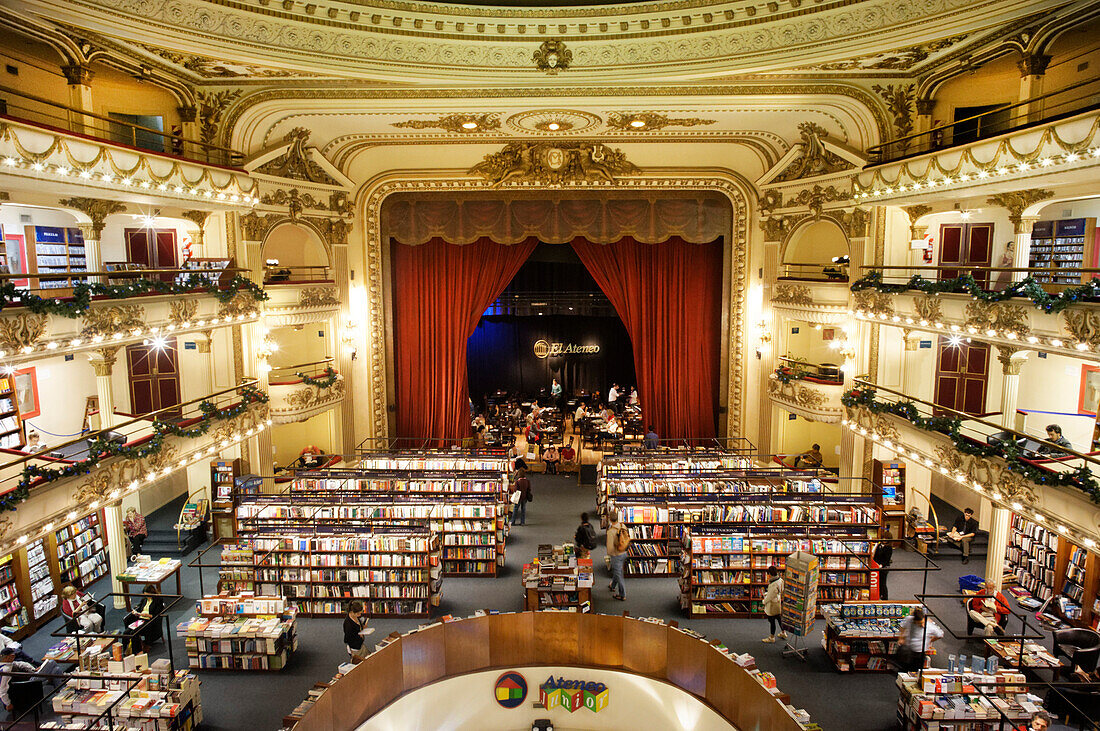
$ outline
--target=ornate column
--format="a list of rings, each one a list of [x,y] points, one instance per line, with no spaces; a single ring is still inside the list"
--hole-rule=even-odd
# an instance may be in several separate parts
[[[1013,268],[1025,269],[1029,266],[1030,256],[1031,228],[1038,216],[1023,216],[1024,210],[1038,202],[1053,197],[1053,192],[1040,189],[1025,189],[1025,190],[996,194],[986,199],[989,204],[1005,208],[1009,213],[1009,219],[1014,228],[1014,241]],[[1026,272],[1015,272],[1012,281],[1022,281],[1026,276]]]
[[[126,206],[118,201],[79,197],[59,200],[59,204],[80,211],[91,219],[89,223],[78,223],[84,240],[86,264],[86,271],[102,271],[102,257],[100,239],[107,216],[124,211]],[[94,277],[93,281],[103,281],[103,277]]]
[[[192,221],[197,227],[196,232],[191,232],[192,240],[190,250],[190,257],[203,257],[204,234],[205,235],[204,227],[207,219],[210,215],[211,211],[193,210],[184,210],[181,214],[183,218]]]
[[[67,81],[69,93],[69,106],[76,110],[87,112],[93,111],[92,93],[90,85],[95,73],[85,64],[74,63],[62,66],[61,70]],[[91,117],[74,112],[69,112],[70,122],[73,131],[95,136],[95,120]]]
[[[178,108],[179,117],[181,122],[179,135],[188,140],[199,140],[198,107],[186,105]],[[194,157],[199,147],[192,142],[184,142],[173,140],[173,154]]]
[[[1000,408],[1002,412],[1001,423],[1005,428],[1014,429],[1016,421],[1015,417],[1018,400],[1018,393],[1021,367],[1029,352],[1010,346],[996,345],[997,357],[1002,367],[1002,384]]]
[[[922,99],[918,98],[915,103],[916,107],[916,115],[914,129],[914,133],[919,133],[928,132],[934,125],[933,112],[935,104],[935,99]],[[916,141],[918,149],[926,150],[932,148],[931,139],[920,138]]]
[[[119,421],[114,413],[114,392],[112,374],[119,347],[106,347],[95,350],[88,355],[95,372],[101,429],[110,429]],[[123,531],[121,509],[118,501],[104,506],[104,521],[107,537],[107,544],[112,586],[112,591],[117,594],[123,592],[123,586],[115,577],[125,571],[128,561],[129,543]],[[117,610],[124,607],[123,597],[115,596],[114,605]]]
[[[352,296],[351,288],[361,286],[352,282],[348,262],[348,240],[350,225],[344,217],[322,221],[320,226],[330,247],[332,258],[332,270],[337,290],[337,299],[345,304],[345,308],[340,311],[335,319],[333,345],[335,349],[335,367],[344,377],[345,397],[343,403],[337,406],[334,415],[337,439],[332,449],[340,449],[343,454],[350,454],[356,448],[354,411],[355,395],[355,380],[353,376],[354,360],[359,356],[354,346],[346,347],[342,339],[357,337],[368,314],[363,296]]]
[[[923,239],[927,232],[928,226],[925,224],[920,226],[916,223],[921,217],[931,212],[932,206],[921,204],[917,204],[901,208],[909,216],[910,224],[910,241]],[[923,266],[924,262],[921,254],[909,248],[909,261],[914,266]]]
[[[251,373],[257,380],[256,388],[266,393],[269,389],[267,360],[262,355],[267,334],[266,324],[262,315],[256,323],[233,327],[234,347],[241,351],[239,378]],[[240,234],[237,256],[240,266],[249,270],[254,282],[263,283],[262,243],[268,231],[277,220],[277,216],[263,216],[250,213],[237,216]],[[247,440],[248,460],[253,473],[267,477],[273,476],[274,456],[271,429],[265,429]],[[263,490],[273,492],[275,488],[273,479],[264,479]]]
[[[774,430],[776,409],[768,396],[769,376],[775,369],[777,361],[777,349],[784,346],[779,336],[782,332],[778,326],[778,317],[770,305],[771,285],[762,284],[763,289],[759,314],[756,321],[747,323],[747,331],[753,339],[761,337],[766,331],[771,337],[767,347],[763,347],[763,340],[756,349],[758,370],[758,428],[756,436],[757,448],[762,455],[776,452]],[[790,227],[790,222],[785,217],[769,215],[759,223],[764,233],[765,251],[774,252],[774,265],[766,259],[764,268],[772,274],[778,275],[779,251],[782,242]]]
[[[853,273],[860,272],[864,264],[883,264],[885,229],[885,210],[879,209],[872,213],[857,208],[849,213],[843,213],[841,217],[849,243],[850,257],[849,271]],[[850,348],[857,354],[852,364],[854,371],[845,374],[848,382],[855,376],[864,376],[872,382],[877,381],[879,338],[879,325],[850,318],[848,326]],[[841,439],[840,448],[839,472],[842,477],[870,477],[871,450],[866,440],[845,429]],[[849,308],[854,309],[850,297]]]
[[[994,592],[1001,590],[1005,563],[1005,556],[1008,545],[1011,514],[1009,509],[993,504],[990,522],[988,529],[988,543],[985,575],[986,581],[992,583]]]
[[[1043,81],[1046,70],[1051,60],[1051,56],[1033,52],[1025,55],[1018,61],[1017,65],[1021,72],[1019,99],[1022,102],[1041,95],[1043,91]],[[1026,118],[1028,122],[1034,122],[1041,119],[1043,111],[1043,101],[1036,102],[1019,107],[1015,114]]]

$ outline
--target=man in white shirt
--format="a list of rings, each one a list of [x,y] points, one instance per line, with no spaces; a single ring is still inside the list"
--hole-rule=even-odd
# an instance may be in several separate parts
[[[618,411],[618,406],[617,402],[619,394],[617,385],[613,384],[608,392],[608,397],[607,399],[609,408],[614,411]]]
[[[924,666],[925,656],[932,647],[934,643],[944,637],[944,631],[933,622],[926,618],[922,607],[916,607],[910,615],[902,620],[900,627],[898,661],[899,666],[904,670],[918,670]]]
[[[11,711],[15,710],[9,694],[11,681],[17,682],[32,679],[28,676],[14,676],[3,673],[32,673],[46,675],[60,674],[60,668],[56,662],[48,659],[37,667],[29,663],[16,659],[16,651],[10,647],[5,647],[0,652],[0,702],[6,710]]]

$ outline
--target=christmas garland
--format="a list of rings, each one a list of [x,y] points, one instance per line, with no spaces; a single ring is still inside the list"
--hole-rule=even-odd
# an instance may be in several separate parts
[[[14,489],[0,497],[0,511],[15,510],[17,504],[27,499],[30,486],[40,481],[49,482],[75,476],[88,474],[104,460],[119,456],[131,459],[144,459],[158,454],[162,449],[168,437],[196,438],[205,434],[218,422],[234,418],[246,412],[252,404],[268,402],[269,396],[248,385],[240,390],[240,401],[229,407],[219,407],[211,401],[203,401],[198,405],[204,419],[192,427],[184,427],[156,418],[152,422],[153,437],[140,444],[129,446],[99,436],[88,440],[88,455],[86,459],[57,468],[40,465],[25,464],[20,481]]]
[[[321,377],[312,377],[304,373],[296,373],[295,375],[302,379],[303,383],[323,389],[327,389],[336,383],[339,379],[337,372],[331,366],[327,366]]]
[[[805,376],[805,372],[801,369],[796,369],[785,365],[781,365],[775,369],[774,374],[775,379],[781,383],[788,384],[796,380],[800,380]]]
[[[889,284],[882,282],[883,272],[872,272],[850,286],[853,292],[872,288],[884,293],[897,294],[909,291],[918,291],[926,294],[955,293],[967,294],[977,300],[992,303],[1020,297],[1025,297],[1031,300],[1035,307],[1045,312],[1056,314],[1077,303],[1087,301],[1100,301],[1100,278],[1094,277],[1089,283],[1066,289],[1056,294],[1048,293],[1039,282],[1029,276],[1021,281],[1012,283],[1000,292],[984,289],[971,274],[965,273],[953,279],[941,280],[926,280],[919,274],[913,276],[905,284]]]
[[[906,420],[924,431],[935,432],[948,436],[958,451],[967,454],[986,458],[999,457],[1003,459],[1010,470],[1037,484],[1073,487],[1086,493],[1094,503],[1100,504],[1100,483],[1086,465],[1067,472],[1060,472],[1044,469],[1028,462],[1019,447],[1009,441],[997,445],[983,444],[968,438],[961,433],[962,418],[957,417],[935,416],[923,417],[919,414],[917,406],[913,401],[884,402],[876,400],[874,389],[853,389],[842,395],[841,402],[848,407],[860,407],[876,414],[890,414]]]
[[[0,285],[0,312],[9,307],[18,306],[37,314],[54,315],[71,319],[78,318],[87,312],[91,306],[93,297],[105,297],[111,299],[123,299],[146,294],[183,294],[201,290],[211,294],[223,303],[228,303],[243,291],[248,291],[257,302],[267,300],[268,296],[260,286],[241,275],[234,276],[224,288],[204,274],[196,272],[188,275],[180,281],[163,282],[158,279],[141,279],[125,284],[110,284],[82,281],[75,284],[72,289],[72,295],[62,298],[43,297],[15,286],[10,280]]]

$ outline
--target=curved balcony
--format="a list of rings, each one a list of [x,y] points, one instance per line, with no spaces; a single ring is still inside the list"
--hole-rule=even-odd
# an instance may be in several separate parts
[[[1100,453],[1083,453],[1048,442],[1044,437],[1005,428],[994,422],[908,396],[901,392],[856,379],[852,390],[843,395],[845,416],[841,423],[851,431],[897,454],[902,459],[938,473],[1015,512],[1058,528],[1062,534],[1091,548],[1100,540]]]
[[[849,295],[847,265],[786,263],[781,266],[776,282],[771,287],[769,302],[772,308],[792,318],[817,324],[838,324],[847,319]]]
[[[1049,352],[1100,362],[1100,270],[1080,268],[983,268],[974,279],[959,269],[940,266],[912,267],[887,266],[883,267],[864,267],[864,277],[852,285],[854,316],[862,320],[949,337],[955,335],[1012,348]],[[989,295],[1003,292],[1010,294],[1004,298]]]
[[[266,268],[264,274],[264,286],[269,299],[265,312],[268,327],[285,327],[325,321],[340,307],[339,291],[335,284],[330,267],[322,265],[312,266],[280,266]]]
[[[266,394],[255,390],[255,379],[231,388],[116,424],[110,429],[87,433],[77,438],[28,452],[0,448],[5,461],[0,467],[0,501],[15,510],[0,520],[0,552],[28,541],[62,523],[66,515],[72,511],[83,514],[117,501],[125,494],[167,478],[191,464],[208,460],[270,426]]]
[[[826,423],[839,423],[844,414],[841,398],[844,388],[844,378],[839,366],[828,364],[817,365],[780,357],[781,365],[769,376],[768,397],[782,409],[810,420]]]
[[[282,367],[273,370],[269,377],[269,386],[271,417],[276,424],[285,424],[304,421],[343,402],[345,395],[344,378],[332,368],[333,359],[329,358],[321,361]]]

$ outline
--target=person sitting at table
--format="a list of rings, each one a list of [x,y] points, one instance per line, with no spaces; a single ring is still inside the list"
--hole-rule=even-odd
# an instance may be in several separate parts
[[[630,390],[628,401],[629,405],[633,406],[637,406],[639,403],[639,398],[637,388],[632,386]]]
[[[995,634],[1003,634],[1011,613],[1007,599],[1002,592],[998,591],[994,593],[989,592],[991,587],[990,582],[984,582],[980,591],[967,604],[968,613],[972,620],[974,625],[984,627],[986,637]]]
[[[810,450],[796,456],[794,463],[796,469],[801,466],[813,468],[820,468],[823,464],[823,455],[819,444],[813,443]]]
[[[580,402],[577,407],[576,411],[574,413],[574,429],[576,429],[578,424],[588,417],[588,413],[584,403]]]
[[[14,703],[10,694],[12,689],[10,684],[35,679],[29,676],[14,676],[6,673],[25,673],[46,676],[41,680],[49,680],[48,676],[60,675],[62,671],[59,665],[52,659],[45,660],[38,666],[26,661],[17,659],[15,650],[9,647],[0,649],[0,673],[4,673],[0,678],[0,703],[15,717],[27,711],[29,707],[17,707],[18,697]]]
[[[603,404],[599,412],[599,416],[605,423],[609,421],[613,417],[613,412],[611,408]]]
[[[622,427],[616,416],[611,415],[607,422],[605,429],[606,433],[612,438],[616,438],[622,434]]]
[[[132,634],[131,653],[136,654],[141,651],[147,651],[155,643],[163,638],[160,615],[164,608],[164,602],[157,587],[152,584],[147,584],[143,590],[140,602],[136,608],[125,616],[124,625]]]
[[[573,441],[571,437],[570,439],[561,450],[561,469],[571,472],[576,470],[577,466],[576,461],[576,452],[573,447]]]
[[[102,632],[104,619],[87,595],[77,590],[75,586],[69,585],[62,590],[61,613],[70,622],[75,621],[79,628],[86,632]]]
[[[543,451],[542,457],[545,467],[545,474],[557,474],[560,460],[560,454],[558,448],[553,444],[549,444]]]
[[[1062,429],[1059,424],[1051,424],[1046,427],[1047,442],[1048,441],[1058,446],[1072,449],[1072,445],[1070,441],[1063,436]],[[1046,455],[1055,454],[1059,451],[1055,447],[1044,444],[1037,449],[1037,453]]]

